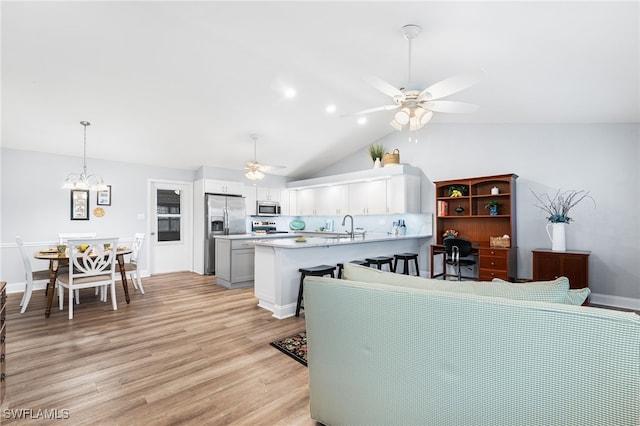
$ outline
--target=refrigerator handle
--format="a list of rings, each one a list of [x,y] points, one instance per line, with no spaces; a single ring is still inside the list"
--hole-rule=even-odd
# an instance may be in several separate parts
[[[228,207],[225,206],[223,209],[223,231],[225,235],[228,235],[229,233],[229,216]]]

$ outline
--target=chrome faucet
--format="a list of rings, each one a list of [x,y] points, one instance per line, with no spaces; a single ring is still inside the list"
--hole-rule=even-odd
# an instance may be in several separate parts
[[[354,239],[354,230],[353,217],[350,215],[345,215],[342,222],[342,226],[345,226],[346,220],[348,218],[352,219],[351,220],[351,230],[350,232],[344,231],[347,232],[349,234],[351,239]]]

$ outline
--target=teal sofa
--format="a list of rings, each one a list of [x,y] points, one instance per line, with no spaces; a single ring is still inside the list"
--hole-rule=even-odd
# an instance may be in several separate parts
[[[305,313],[308,343],[309,388],[311,418],[325,425],[506,425],[510,426],[557,425],[640,425],[640,316],[632,313],[579,306],[580,300],[567,300],[568,286],[561,280],[544,283],[514,284],[502,282],[486,283],[454,283],[382,272],[353,265],[345,265],[345,280],[309,276],[305,280]],[[481,284],[492,296],[482,294]],[[504,286],[505,295],[500,295],[499,286]]]

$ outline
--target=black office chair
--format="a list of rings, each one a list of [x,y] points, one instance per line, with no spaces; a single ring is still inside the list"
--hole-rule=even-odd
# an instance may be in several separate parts
[[[445,238],[443,241],[447,257],[446,264],[451,265],[457,268],[458,281],[462,279],[461,270],[461,266],[469,267],[475,264],[476,261],[466,258],[471,255],[472,249],[472,245],[470,241],[462,238]]]

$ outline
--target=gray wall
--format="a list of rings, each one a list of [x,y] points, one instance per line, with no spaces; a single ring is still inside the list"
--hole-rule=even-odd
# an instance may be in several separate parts
[[[640,207],[640,126],[636,124],[602,125],[522,125],[512,124],[490,125],[455,125],[431,124],[420,133],[418,143],[408,142],[408,132],[395,132],[380,140],[388,150],[400,149],[401,162],[422,168],[429,186],[434,181],[506,173],[518,173],[517,189],[518,261],[520,278],[531,278],[531,249],[551,247],[545,231],[546,221],[543,214],[533,206],[534,200],[528,189],[553,194],[558,188],[589,190],[597,205],[585,200],[571,211],[575,221],[568,228],[567,249],[590,250],[590,284],[594,293],[593,302],[640,309],[640,223],[637,218]],[[28,242],[45,244],[55,240],[58,232],[96,231],[101,235],[116,235],[122,238],[131,238],[135,232],[145,232],[146,220],[139,220],[137,215],[147,213],[147,187],[149,179],[192,181],[204,173],[209,178],[244,180],[241,172],[205,169],[195,171],[160,168],[88,159],[89,172],[99,172],[113,188],[112,203],[103,218],[91,217],[91,221],[69,221],[69,191],[59,188],[67,173],[80,171],[82,164],[81,158],[60,156],[16,150],[1,149],[1,176],[0,277],[10,282],[23,280],[21,267],[16,267],[15,235],[20,235]],[[316,176],[350,172],[372,167],[366,148],[349,155]],[[434,212],[432,188],[423,188],[427,210]],[[89,207],[95,207],[95,193]]]
[[[533,206],[535,200],[528,189],[553,196],[558,189],[584,189],[590,191],[596,205],[586,199],[574,208],[571,215],[575,220],[567,228],[567,249],[590,250],[590,286],[595,294],[592,301],[618,306],[640,309],[640,222],[637,217],[640,210],[640,126],[636,124],[602,125],[598,124],[522,125],[511,124],[489,125],[453,125],[431,124],[419,133],[418,143],[408,142],[408,132],[395,132],[378,141],[390,152],[397,147],[400,151],[400,161],[421,168],[430,181],[434,181],[508,173],[518,174],[517,188],[518,275],[522,278],[531,278],[531,249],[551,247],[545,228],[547,221],[541,211]],[[371,167],[369,152],[365,149],[348,156],[316,176],[323,176]],[[434,200],[431,194],[428,206],[429,211],[434,212]]]

